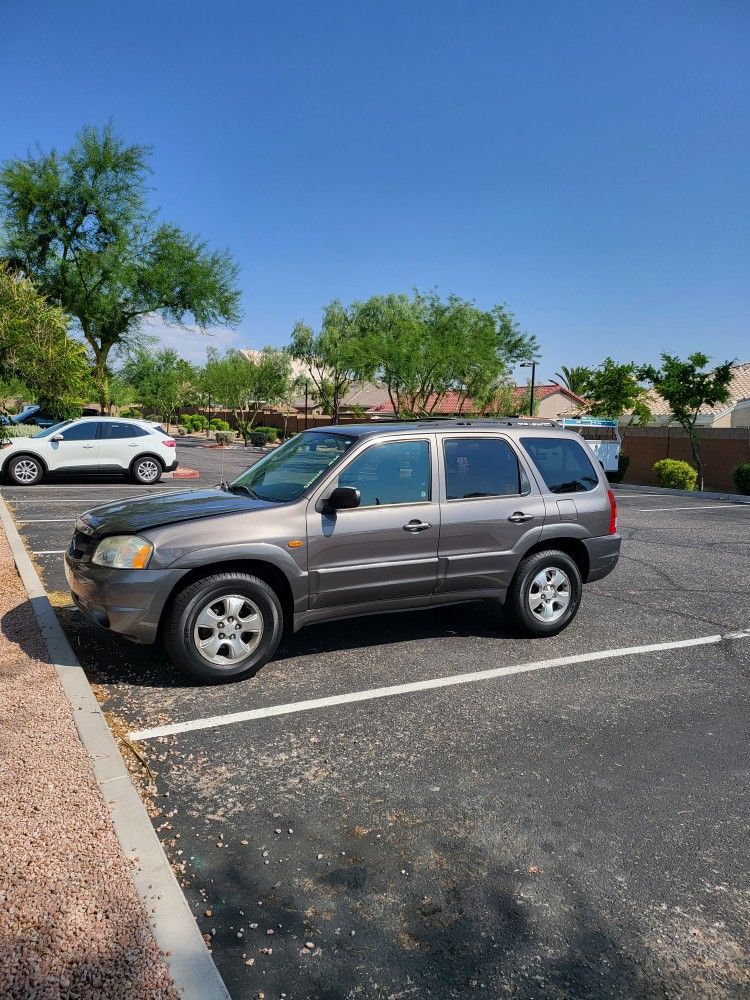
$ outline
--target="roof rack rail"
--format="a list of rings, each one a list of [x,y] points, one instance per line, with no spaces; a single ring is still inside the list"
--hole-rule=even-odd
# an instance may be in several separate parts
[[[457,426],[500,426],[555,427],[559,428],[563,426],[561,420],[526,417],[495,418],[489,417],[470,418],[441,416],[427,419],[418,418],[413,422],[423,425],[433,425],[449,422]]]

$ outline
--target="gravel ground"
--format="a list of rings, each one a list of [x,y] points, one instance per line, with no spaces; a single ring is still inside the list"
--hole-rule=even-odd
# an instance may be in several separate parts
[[[95,783],[87,755],[80,743],[67,701],[52,666],[45,661],[46,651],[4,535],[0,529],[0,818],[0,996],[12,1000],[76,998],[158,998],[178,998],[164,958],[151,936],[146,914],[129,875],[128,862],[122,854],[104,802]]]

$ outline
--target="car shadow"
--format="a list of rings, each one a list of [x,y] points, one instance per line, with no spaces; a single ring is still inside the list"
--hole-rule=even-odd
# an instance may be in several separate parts
[[[512,632],[497,602],[486,601],[427,610],[369,616],[310,626],[293,635],[285,635],[274,657],[274,661],[374,647],[386,644],[415,642],[454,636],[473,638],[499,638],[512,636]],[[137,645],[113,633],[100,628],[86,618],[73,606],[56,607],[57,617],[76,656],[92,684],[149,688],[195,688],[198,684],[173,667],[161,642],[148,646]],[[13,625],[11,611],[0,622],[0,627],[23,648],[29,639]]]

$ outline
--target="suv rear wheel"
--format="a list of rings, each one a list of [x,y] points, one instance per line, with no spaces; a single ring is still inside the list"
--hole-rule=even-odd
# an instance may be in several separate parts
[[[564,552],[552,549],[535,553],[527,557],[520,563],[509,588],[504,609],[515,626],[525,635],[541,637],[556,634],[565,629],[575,616],[580,605],[582,586],[580,570],[574,560]]]
[[[219,683],[251,675],[273,656],[283,632],[283,612],[276,592],[264,581],[250,574],[232,572],[216,574],[199,580],[187,587],[177,595],[167,616],[163,634],[166,649],[174,663],[193,678],[208,683]]]
[[[131,476],[136,483],[144,485],[149,485],[157,483],[160,479],[163,472],[163,466],[159,459],[154,456],[149,455],[145,455],[135,460],[131,468]]]

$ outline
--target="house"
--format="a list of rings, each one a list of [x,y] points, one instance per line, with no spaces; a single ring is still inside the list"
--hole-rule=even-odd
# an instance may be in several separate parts
[[[574,416],[584,411],[586,407],[586,401],[565,387],[555,383],[535,385],[535,416],[548,419],[556,419],[563,416]],[[478,409],[472,399],[463,398],[459,392],[450,391],[436,400],[434,396],[429,399],[426,409],[432,416],[444,416],[475,415]],[[368,414],[374,418],[383,418],[393,415],[394,410],[389,398],[384,402],[367,410]],[[515,386],[513,392],[519,414],[528,391],[527,387]],[[491,412],[493,407],[488,407],[485,412]]]
[[[697,426],[717,428],[750,427],[750,361],[733,366],[733,378],[729,387],[730,397],[728,402],[711,407],[707,406],[702,408],[697,419]],[[670,423],[670,406],[655,390],[646,394],[646,400],[652,412],[651,426],[664,426]],[[627,422],[631,414],[624,414],[620,422]]]

